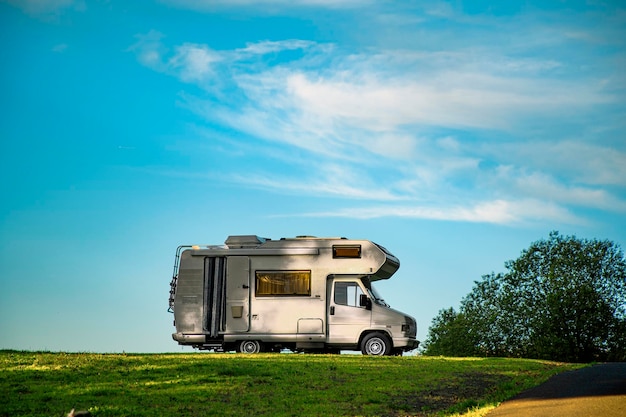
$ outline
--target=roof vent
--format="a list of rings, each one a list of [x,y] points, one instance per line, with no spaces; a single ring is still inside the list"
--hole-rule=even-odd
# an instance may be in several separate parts
[[[269,239],[264,238],[254,235],[237,235],[235,236],[230,236],[226,239],[225,243],[230,249],[245,248],[257,247]]]

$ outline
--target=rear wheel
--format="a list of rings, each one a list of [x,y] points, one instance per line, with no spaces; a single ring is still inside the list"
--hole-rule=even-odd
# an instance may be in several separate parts
[[[254,340],[244,340],[246,341],[241,341],[238,346],[237,351],[243,353],[250,353],[248,354],[260,353],[262,350],[262,346],[261,342]]]
[[[392,345],[391,342],[387,336],[381,333],[370,333],[363,338],[361,345],[361,350],[364,355],[369,355],[378,356],[389,355],[392,349]]]

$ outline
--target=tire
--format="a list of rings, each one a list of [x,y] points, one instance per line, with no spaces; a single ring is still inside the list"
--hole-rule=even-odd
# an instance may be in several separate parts
[[[361,350],[364,355],[376,356],[380,356],[389,355],[392,350],[392,344],[389,338],[385,335],[381,333],[370,333],[363,338],[361,345]]]
[[[242,353],[253,354],[262,352],[262,345],[259,341],[253,340],[243,340],[245,341],[241,341],[237,347],[237,351]]]

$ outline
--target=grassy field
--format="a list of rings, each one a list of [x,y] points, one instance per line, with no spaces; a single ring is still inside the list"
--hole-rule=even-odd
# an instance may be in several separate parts
[[[107,416],[447,416],[462,414],[474,408],[474,415],[481,415],[500,402],[527,388],[537,385],[557,373],[577,368],[582,365],[515,359],[460,359],[411,356],[399,357],[375,357],[348,355],[261,354],[257,355],[196,353],[182,354],[79,354],[0,351],[0,416],[64,416],[73,408],[90,411],[94,417]]]

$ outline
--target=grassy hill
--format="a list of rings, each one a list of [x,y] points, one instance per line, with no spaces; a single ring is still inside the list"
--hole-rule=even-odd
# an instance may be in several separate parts
[[[493,406],[527,388],[537,385],[557,373],[578,368],[582,365],[518,359],[435,358],[414,356],[396,357],[375,357],[348,355],[263,354],[255,355],[196,353],[182,354],[134,354],[48,353],[0,351],[0,416],[64,416],[73,408],[90,411],[93,416],[404,416],[449,416],[474,410],[473,415],[482,415]]]

